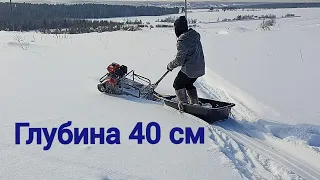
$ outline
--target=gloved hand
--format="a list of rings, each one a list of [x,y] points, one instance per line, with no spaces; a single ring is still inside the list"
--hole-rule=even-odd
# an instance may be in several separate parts
[[[168,71],[172,71],[174,68],[171,67],[171,63],[168,63],[167,68]]]

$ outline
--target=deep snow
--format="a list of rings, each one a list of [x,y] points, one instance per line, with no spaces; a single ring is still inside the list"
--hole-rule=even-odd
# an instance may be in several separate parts
[[[165,72],[167,63],[175,57],[175,37],[172,29],[146,29],[136,32],[125,32],[95,33],[76,35],[47,35],[36,33],[22,33],[0,32],[0,79],[2,83],[0,90],[0,117],[2,124],[0,131],[0,161],[0,179],[242,179],[319,179],[320,141],[319,85],[318,60],[320,56],[319,52],[320,9],[286,9],[249,12],[198,12],[190,13],[190,17],[206,22],[227,17],[234,17],[238,14],[271,14],[284,15],[291,12],[302,17],[289,19],[277,19],[277,24],[269,32],[256,29],[262,21],[248,21],[221,23],[200,23],[196,29],[201,33],[207,66],[206,75],[196,82],[200,96],[236,103],[230,119],[213,125],[209,125],[188,114],[182,114],[161,104],[127,97],[117,97],[102,95],[96,88],[99,78],[106,72],[105,67],[112,62],[124,64],[137,73],[150,78],[154,82]],[[55,141],[49,151],[42,151],[43,145],[14,145],[14,122],[31,122],[30,127],[45,127],[50,129],[72,120],[72,126],[81,128],[90,127],[117,127],[121,133],[121,145],[62,145]],[[137,145],[136,141],[128,140],[128,135],[139,120],[146,124],[154,120],[161,125],[161,142],[156,145]],[[192,127],[193,131],[200,127],[205,127],[205,145],[173,145],[167,135],[173,127]],[[174,70],[159,84],[157,91],[164,94],[173,94],[172,82],[179,70]],[[15,39],[18,34],[27,44],[25,51],[21,48]],[[160,17],[133,17],[154,23]],[[26,127],[22,132],[22,142],[28,139],[28,132]]]

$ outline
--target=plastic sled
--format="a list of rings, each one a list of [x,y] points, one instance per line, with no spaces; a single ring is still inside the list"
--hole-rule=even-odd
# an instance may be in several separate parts
[[[235,104],[233,103],[224,102],[207,99],[201,98],[199,98],[199,99],[201,106],[197,105],[184,104],[183,106],[183,110],[184,112],[195,116],[205,121],[210,124],[219,121],[223,120],[228,119],[231,111],[231,108],[235,106]],[[163,96],[161,97],[166,105],[178,110],[179,110],[177,101],[173,100],[177,97],[174,95],[170,96]]]

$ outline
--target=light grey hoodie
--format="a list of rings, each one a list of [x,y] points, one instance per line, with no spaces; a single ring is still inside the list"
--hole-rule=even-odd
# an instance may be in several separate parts
[[[205,64],[203,51],[202,46],[200,39],[200,34],[191,28],[189,31],[179,36],[178,40],[177,41],[177,54],[174,60],[169,63],[169,67],[172,69],[177,68],[175,67],[181,66],[181,71],[186,74],[189,78],[197,78],[204,75],[205,73]]]

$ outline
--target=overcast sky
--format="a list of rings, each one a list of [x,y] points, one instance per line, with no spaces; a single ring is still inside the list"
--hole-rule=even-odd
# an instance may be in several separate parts
[[[214,0],[211,2],[320,2],[320,0],[310,0],[304,1],[306,0]],[[101,2],[116,1],[114,0],[75,0],[12,0],[14,2],[40,2],[38,3],[45,2],[75,2],[73,3],[80,2]],[[170,0],[169,2],[184,2],[184,0]],[[189,2],[203,1],[205,0],[186,0]],[[167,2],[169,1],[167,0],[159,0],[156,2]],[[0,2],[9,2],[10,0],[0,0]],[[136,0],[124,0],[127,1],[138,1]],[[149,0],[138,0],[141,1],[151,1]],[[155,2],[154,0],[153,2]]]

